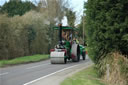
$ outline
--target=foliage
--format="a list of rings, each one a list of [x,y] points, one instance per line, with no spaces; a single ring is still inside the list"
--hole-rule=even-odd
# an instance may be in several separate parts
[[[66,0],[45,0],[46,4],[45,3],[45,7],[43,3],[37,4],[41,6],[36,6],[30,2],[26,1],[16,0],[10,0],[10,1],[5,3],[2,7],[1,9],[3,14],[0,15],[0,59],[12,59],[18,57],[36,54],[47,54],[49,51],[49,49],[54,47],[54,46],[57,42],[57,34],[53,29],[53,25],[54,27],[56,23],[61,21],[63,17],[64,14],[63,11],[62,12],[65,1]],[[36,9],[38,11],[31,11],[36,8],[38,8],[38,10]],[[12,17],[7,17],[10,16]],[[6,16],[7,15],[9,16]]]
[[[36,9],[36,7],[32,2],[28,1],[22,2],[24,1],[18,0],[10,0],[10,1],[5,3],[1,8],[1,12],[3,13],[7,13],[9,17],[10,15],[11,17],[15,15],[20,15],[20,16],[33,9]]]
[[[105,81],[109,82],[110,84],[111,85],[127,85],[128,83],[128,62],[127,58],[126,58],[122,55],[116,52],[112,53],[110,53],[102,60],[97,64],[96,64],[95,68],[96,67],[98,74],[100,77],[104,77]],[[108,79],[107,72],[107,63],[109,66],[109,77]]]
[[[86,29],[85,26],[84,26],[86,21],[86,16],[83,16],[81,17],[81,21],[80,24],[77,25],[78,28],[79,30],[78,30],[78,36],[82,38],[83,37],[83,31],[84,31],[84,29]],[[84,38],[86,39],[85,32],[84,32]],[[83,21],[83,20],[85,20]],[[85,40],[85,41],[87,41]],[[84,23],[83,23],[84,22]],[[84,24],[84,25],[83,24]],[[84,29],[83,28],[84,28]]]
[[[124,0],[87,0],[89,1],[85,4],[86,12],[86,26],[85,24],[86,31],[87,41],[89,52],[90,57],[94,60],[95,63],[98,63],[99,60],[103,59],[106,55],[107,54],[113,51],[120,51],[122,54],[127,55],[128,55],[128,39],[127,41],[128,37],[127,35],[128,31],[128,10],[127,12],[128,6],[128,1]]]
[[[121,57],[118,62],[119,67],[120,69],[120,73],[123,77],[125,82],[126,82],[127,85],[128,83],[128,60],[125,58]]]
[[[69,26],[74,27],[75,25],[76,15],[75,17],[75,12],[74,12],[70,9],[69,8],[65,8],[66,12],[66,15],[68,23]]]
[[[48,23],[46,23],[50,26],[48,28],[49,34],[48,32],[48,37],[49,43],[48,41],[49,47],[48,48],[49,50],[54,47],[57,42],[58,41],[56,36],[58,36],[56,32],[55,32],[53,28],[56,24],[60,23],[63,18],[64,14],[64,10],[63,12],[66,3],[68,2],[65,0],[42,0],[38,5],[39,11],[43,14],[44,14],[47,19]]]
[[[13,42],[11,40],[12,36],[11,32],[13,31],[11,29],[7,29],[9,28],[9,24],[6,22],[10,22],[10,21],[6,16],[2,15],[0,17],[0,59],[3,54],[4,56],[4,58],[7,59],[9,54],[11,53],[8,51],[12,49],[9,49],[10,47],[9,41]],[[5,44],[5,42],[6,42],[6,43]],[[12,44],[13,46],[13,43]]]
[[[9,18],[8,17],[4,15],[0,15],[0,20],[3,20],[1,21],[0,22],[0,49],[0,59],[10,59],[22,56],[30,55],[35,54],[47,54],[48,52],[48,35],[48,26],[44,23],[47,19],[46,20],[45,16],[40,13],[38,13],[34,11],[31,11],[22,16],[17,16]]]

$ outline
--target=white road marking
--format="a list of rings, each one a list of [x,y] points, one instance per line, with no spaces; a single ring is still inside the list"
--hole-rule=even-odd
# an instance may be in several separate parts
[[[1,73],[0,76],[8,74],[8,72],[4,72],[6,73]]]
[[[47,64],[43,64],[39,65],[26,68],[27,69],[31,69],[39,67],[46,65],[49,65],[49,63]]]
[[[75,65],[74,65],[60,70],[52,73],[39,78],[29,82],[22,85],[28,85],[40,80],[50,76],[55,74],[59,72],[61,72],[68,69],[78,66],[79,64]]]

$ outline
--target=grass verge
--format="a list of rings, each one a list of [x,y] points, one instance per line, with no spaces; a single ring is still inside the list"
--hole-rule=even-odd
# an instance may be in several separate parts
[[[62,85],[105,85],[102,80],[98,77],[96,70],[95,71],[94,66],[92,66],[88,68],[79,72],[68,78],[64,80],[61,84]]]
[[[35,62],[48,59],[49,57],[49,55],[35,55],[31,56],[26,56],[17,58],[10,60],[0,60],[0,67],[10,66],[11,65],[22,64],[26,63]]]

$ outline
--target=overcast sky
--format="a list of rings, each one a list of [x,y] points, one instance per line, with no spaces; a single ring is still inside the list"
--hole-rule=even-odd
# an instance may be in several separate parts
[[[83,6],[85,1],[88,1],[86,0],[69,0],[70,4],[68,5],[72,6],[69,8],[71,8],[76,12],[77,20],[76,19],[76,24],[80,23],[80,17],[82,16],[83,12]],[[3,5],[6,1],[10,1],[8,0],[0,0],[0,5]],[[33,1],[35,0],[31,0],[29,1]],[[40,0],[36,0],[38,1]]]

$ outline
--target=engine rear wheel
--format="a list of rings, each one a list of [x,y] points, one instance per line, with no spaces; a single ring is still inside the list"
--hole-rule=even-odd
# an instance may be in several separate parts
[[[80,59],[80,48],[78,44],[74,43],[72,46],[72,53],[71,51],[72,57],[72,61],[74,62],[78,62]]]
[[[83,50],[82,55],[83,60],[87,59],[86,58],[86,55],[84,51]]]

